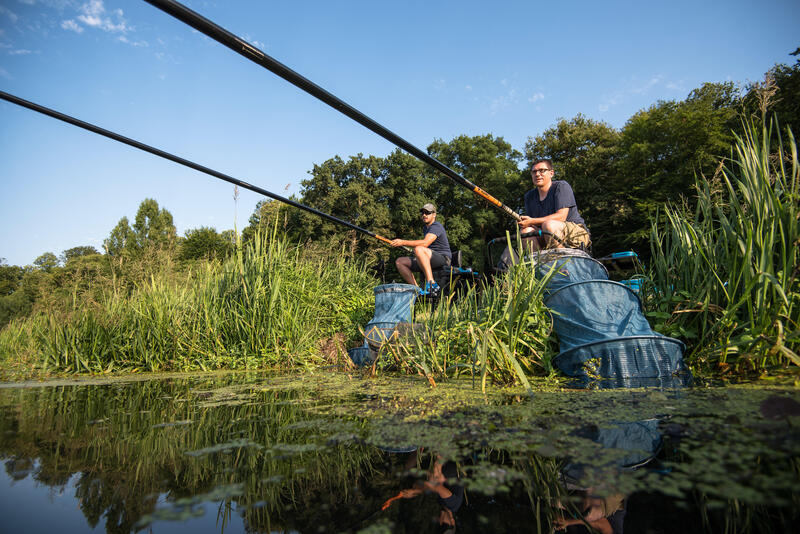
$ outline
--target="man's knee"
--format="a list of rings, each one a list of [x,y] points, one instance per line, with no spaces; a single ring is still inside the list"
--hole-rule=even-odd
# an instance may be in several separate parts
[[[558,236],[562,235],[566,224],[560,221],[547,220],[542,223],[541,228],[545,231]]]
[[[432,254],[431,249],[420,245],[414,247],[414,252],[417,258],[423,258],[430,259]]]
[[[400,268],[404,267],[406,268],[410,268],[411,264],[411,262],[410,258],[406,257],[398,257],[395,262],[396,267]]]

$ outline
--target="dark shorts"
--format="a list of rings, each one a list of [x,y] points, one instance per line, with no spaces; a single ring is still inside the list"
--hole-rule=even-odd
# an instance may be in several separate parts
[[[450,265],[450,259],[442,254],[432,250],[431,261],[430,261],[432,270],[436,270],[446,266]],[[418,263],[416,256],[412,256],[411,259],[411,267],[410,267],[413,272],[422,272],[422,270]]]

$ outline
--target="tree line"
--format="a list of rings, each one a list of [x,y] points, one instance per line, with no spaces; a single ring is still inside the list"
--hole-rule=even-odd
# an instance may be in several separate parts
[[[731,147],[747,116],[776,117],[783,128],[800,125],[800,60],[791,65],[778,64],[765,75],[765,80],[740,89],[734,82],[707,83],[691,91],[684,100],[662,100],[636,113],[619,129],[580,114],[570,119],[562,119],[540,134],[529,138],[520,152],[501,137],[491,135],[459,136],[448,142],[437,139],[426,148],[429,154],[521,213],[523,193],[531,188],[530,169],[535,159],[553,159],[557,179],[567,180],[573,187],[580,211],[591,231],[595,257],[631,248],[647,259],[649,252],[650,219],[665,202],[684,203],[690,210],[695,200],[694,184],[697,177],[713,179],[722,159],[730,156]],[[486,241],[514,230],[513,221],[464,188],[398,149],[384,157],[359,154],[344,159],[337,155],[313,167],[296,200],[389,237],[418,237],[421,231],[417,209],[427,201],[436,204],[453,248],[459,248],[476,268],[487,269]],[[242,235],[247,242],[256,230],[277,219],[292,239],[314,243],[348,254],[392,255],[369,239],[314,216],[265,200],[258,205]]]
[[[714,177],[742,126],[742,119],[752,115],[777,117],[783,127],[800,126],[800,59],[792,65],[776,64],[762,81],[740,88],[732,82],[708,83],[690,92],[684,100],[659,101],[635,114],[620,129],[582,115],[560,120],[540,134],[529,138],[521,151],[495,135],[459,136],[447,142],[438,138],[426,148],[429,154],[521,213],[523,192],[531,188],[529,171],[536,158],[553,159],[557,179],[567,180],[574,189],[580,210],[591,230],[594,256],[631,248],[646,258],[649,254],[650,221],[666,201],[690,210],[696,197],[693,189],[696,176]],[[273,200],[260,201],[241,234],[201,226],[178,237],[171,213],[152,199],[143,200],[132,223],[123,216],[103,243],[103,251],[84,245],[63,251],[60,257],[51,252],[44,253],[28,267],[10,266],[0,259],[0,328],[15,317],[27,315],[37,306],[67,308],[81,296],[85,305],[109,291],[130,291],[151,272],[169,270],[179,279],[190,266],[202,261],[222,259],[236,250],[237,239],[245,247],[258,232],[276,224],[288,239],[306,243],[328,253],[389,259],[400,253],[358,233]],[[421,231],[418,210],[426,202],[436,203],[453,248],[461,249],[468,263],[481,271],[491,267],[486,256],[486,241],[514,230],[513,221],[486,202],[399,149],[384,157],[359,154],[344,158],[338,155],[314,165],[295,200],[388,237],[418,237]]]

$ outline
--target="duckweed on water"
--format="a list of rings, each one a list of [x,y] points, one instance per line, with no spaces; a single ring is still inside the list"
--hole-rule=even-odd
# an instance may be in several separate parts
[[[800,394],[795,387],[745,385],[687,390],[567,390],[550,383],[531,383],[532,395],[521,389],[493,389],[484,394],[468,380],[452,380],[433,390],[414,378],[369,378],[337,373],[276,377],[244,372],[240,374],[170,377],[162,380],[47,386],[0,389],[0,454],[5,460],[7,473],[62,485],[78,472],[76,486],[87,520],[112,513],[121,531],[194,518],[216,502],[222,511],[234,504],[252,531],[345,532],[402,525],[400,514],[412,514],[411,524],[424,524],[424,509],[398,505],[380,513],[381,504],[403,487],[404,476],[426,477],[430,455],[456,462],[459,478],[470,499],[462,514],[484,532],[515,530],[513,525],[537,525],[546,531],[557,513],[555,502],[573,503],[564,479],[604,495],[617,492],[630,496],[628,519],[642,525],[658,506],[683,506],[681,516],[712,531],[733,516],[741,529],[746,521],[766,521],[772,527],[797,520],[800,446]],[[401,451],[421,449],[411,470]],[[111,495],[126,495],[124,502],[115,502]],[[747,508],[750,519],[735,514]],[[621,435],[637,439],[626,444]]]

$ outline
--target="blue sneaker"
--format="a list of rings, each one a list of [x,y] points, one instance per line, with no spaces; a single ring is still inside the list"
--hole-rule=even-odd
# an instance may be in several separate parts
[[[421,295],[423,294],[431,298],[438,298],[440,294],[441,289],[439,285],[435,281],[431,282],[429,280],[426,284],[424,291]]]

